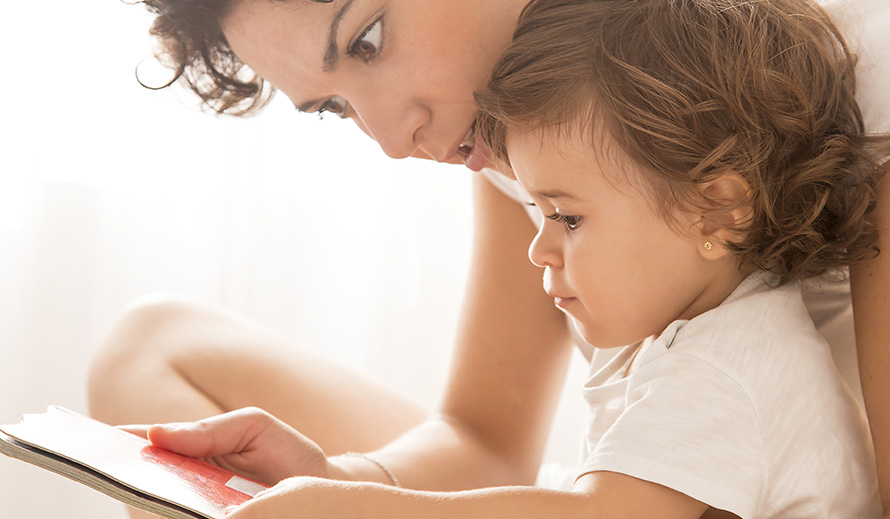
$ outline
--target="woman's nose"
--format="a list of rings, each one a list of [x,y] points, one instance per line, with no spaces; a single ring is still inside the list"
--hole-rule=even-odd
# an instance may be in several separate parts
[[[556,243],[549,235],[553,234],[545,229],[546,222],[543,222],[537,234],[531,243],[528,252],[529,259],[535,265],[542,268],[547,267],[562,267],[562,255]]]
[[[412,157],[422,144],[423,129],[430,121],[429,109],[419,102],[408,102],[400,103],[397,99],[389,102],[383,101],[372,102],[367,108],[356,107],[357,118],[356,122],[369,136],[373,138],[387,155],[397,159]]]

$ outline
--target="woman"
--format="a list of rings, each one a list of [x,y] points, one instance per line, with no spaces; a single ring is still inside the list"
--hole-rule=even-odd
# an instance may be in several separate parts
[[[441,403],[434,413],[320,358],[293,350],[273,335],[234,317],[189,303],[174,301],[144,302],[133,307],[118,324],[95,362],[91,380],[91,405],[95,417],[114,424],[189,421],[248,406],[260,406],[283,422],[251,409],[203,422],[205,434],[155,429],[151,439],[190,454],[209,457],[258,479],[273,482],[295,474],[394,483],[417,489],[455,490],[483,486],[533,483],[573,342],[566,321],[540,287],[539,271],[527,260],[526,252],[536,230],[508,180],[487,169],[475,179],[475,229],[473,259],[451,376]],[[236,72],[242,61],[304,111],[327,111],[351,118],[393,158],[412,156],[464,164],[477,171],[488,165],[487,154],[475,140],[473,92],[484,87],[492,66],[508,43],[525,0],[486,0],[282,2],[244,0],[203,12],[197,39],[184,47],[171,37],[183,28],[163,25],[185,17],[192,2],[147,2],[163,13],[154,31],[166,41],[174,67],[189,62],[182,70],[215,109],[233,112],[261,107],[266,91]],[[890,364],[882,339],[890,332],[887,317],[890,263],[883,254],[852,273],[859,354],[882,480],[885,510],[890,510],[890,412],[876,403],[890,399],[890,391],[875,373]],[[847,295],[831,307],[828,295],[814,292],[812,308],[823,331],[836,345],[838,363],[844,371],[852,352],[841,344],[851,337]],[[888,9],[876,0],[855,5],[868,24],[876,24]],[[881,206],[890,206],[890,185],[881,185]],[[371,456],[324,457],[351,451],[375,451]],[[880,86],[880,79],[861,74],[865,86]],[[890,229],[890,219],[879,211],[880,229]],[[863,102],[867,117],[881,108]],[[217,68],[207,71],[200,49]],[[852,388],[859,386],[854,373],[848,377]]]

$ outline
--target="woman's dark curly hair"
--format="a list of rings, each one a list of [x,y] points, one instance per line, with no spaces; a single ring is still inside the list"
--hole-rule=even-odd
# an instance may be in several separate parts
[[[715,221],[721,209],[703,198],[701,186],[727,172],[740,173],[750,185],[750,218],[734,229],[741,238],[725,245],[744,263],[779,275],[782,282],[814,276],[874,256],[877,231],[868,218],[874,204],[876,158],[890,154],[890,136],[867,136],[854,94],[854,58],[827,14],[810,0],[532,0],[523,13],[512,44],[497,65],[487,90],[476,94],[480,109],[479,130],[498,158],[508,160],[505,143],[508,130],[582,131],[592,137],[604,128],[622,153],[642,166],[661,212],[667,216],[677,209]]]
[[[140,0],[145,7],[156,16],[149,32],[157,41],[156,57],[160,63],[173,71],[173,77],[165,84],[157,86],[142,85],[155,89],[162,89],[180,81],[185,83],[201,100],[203,104],[217,113],[239,116],[255,113],[267,104],[274,92],[273,88],[244,64],[232,51],[221,29],[220,21],[227,16],[238,0]],[[310,0],[321,3],[329,3],[333,0]],[[285,2],[293,0],[268,0],[272,2]]]

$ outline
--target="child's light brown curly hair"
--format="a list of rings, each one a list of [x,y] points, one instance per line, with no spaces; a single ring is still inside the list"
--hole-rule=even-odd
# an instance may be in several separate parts
[[[496,66],[487,90],[476,94],[480,108],[479,129],[496,156],[508,162],[505,143],[508,131],[551,129],[595,135],[597,126],[606,129],[620,151],[642,166],[661,212],[667,216],[675,209],[702,215],[705,220],[720,221],[716,213],[734,209],[704,199],[701,186],[728,172],[741,174],[751,186],[749,193],[750,217],[733,229],[741,238],[725,245],[742,263],[778,274],[783,282],[817,275],[874,256],[877,231],[868,219],[874,204],[876,158],[890,153],[890,136],[866,136],[854,92],[854,58],[828,15],[810,0],[532,0],[523,13],[512,44]]]

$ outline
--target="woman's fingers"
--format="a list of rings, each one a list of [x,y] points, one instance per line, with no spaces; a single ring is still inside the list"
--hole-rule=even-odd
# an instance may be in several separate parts
[[[147,437],[156,446],[191,457],[201,458],[267,484],[273,484],[285,478],[296,475],[329,476],[329,464],[322,450],[313,442],[283,422],[257,408],[246,408],[194,422],[188,422],[153,425],[147,429]]]
[[[194,422],[173,423],[154,425],[148,428],[147,437],[155,445],[185,455],[198,458],[210,458],[242,453],[251,449],[255,442],[275,420],[269,414],[255,408],[245,408]]]

